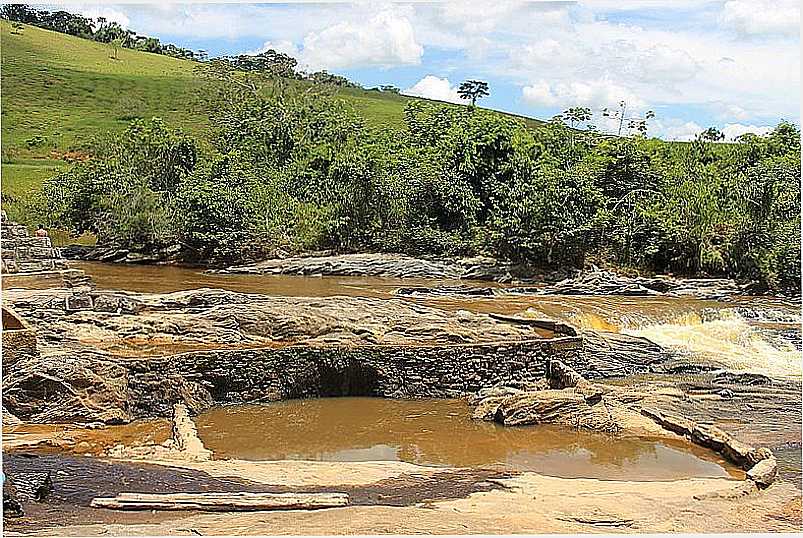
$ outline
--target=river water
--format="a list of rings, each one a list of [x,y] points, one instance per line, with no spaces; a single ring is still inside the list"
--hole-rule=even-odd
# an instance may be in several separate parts
[[[620,332],[644,337],[673,350],[698,356],[733,371],[758,373],[775,378],[801,380],[801,304],[783,298],[763,297],[745,297],[726,302],[683,297],[571,296],[540,296],[502,293],[491,297],[463,296],[406,296],[402,299],[446,309],[558,319],[582,328]],[[208,274],[199,269],[181,267],[128,265],[82,262],[73,264],[89,273],[101,289],[120,289],[139,292],[161,293],[208,287],[247,293],[260,293],[270,295],[320,297],[343,295],[382,298],[399,298],[395,293],[400,287],[431,287],[441,285],[466,285],[459,281],[365,277],[316,277],[273,275],[230,275]],[[503,285],[478,281],[477,286],[504,289]]]
[[[756,446],[770,446],[779,457],[783,475],[799,482],[801,471],[801,316],[800,303],[777,297],[748,297],[719,301],[682,297],[551,296],[505,293],[503,285],[484,282],[473,283],[480,288],[501,288],[492,296],[450,295],[397,296],[399,287],[463,285],[467,282],[361,277],[323,277],[205,274],[202,269],[92,263],[75,263],[93,277],[99,288],[158,293],[206,287],[283,296],[359,296],[412,301],[444,309],[552,318],[586,329],[620,332],[644,337],[702,364],[712,364],[732,372],[746,372],[768,376],[776,383],[769,391],[739,394],[736,399],[691,401],[683,413],[702,409],[699,420],[709,420]],[[419,463],[461,465],[500,462],[562,476],[577,474],[605,478],[621,472],[646,479],[689,473],[724,472],[716,462],[694,460],[688,451],[644,441],[602,441],[594,435],[538,428],[540,435],[526,429],[503,429],[450,416],[455,404],[435,403],[346,401],[295,402],[217,409],[200,418],[201,436],[218,455],[246,458],[395,459]],[[637,385],[646,390],[696,381],[686,375],[623,380],[619,383]]]
[[[637,438],[615,438],[608,435],[543,425],[535,427],[506,427],[471,419],[468,403],[458,400],[393,400],[347,397],[284,401],[261,405],[241,405],[214,409],[199,416],[196,421],[200,438],[216,457],[254,460],[399,461],[425,465],[468,467],[502,466],[507,469],[537,472],[548,476],[627,480],[667,480],[691,477],[720,477],[741,478],[743,473],[709,451],[684,442],[674,444]]]

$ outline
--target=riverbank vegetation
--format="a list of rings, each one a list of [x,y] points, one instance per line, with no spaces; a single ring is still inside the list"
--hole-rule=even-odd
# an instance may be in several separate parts
[[[557,121],[538,129],[528,129],[521,121],[481,109],[415,101],[406,103],[402,125],[376,128],[344,100],[325,88],[303,89],[212,62],[198,76],[210,133],[201,140],[160,119],[135,120],[122,134],[111,133],[94,141],[91,158],[46,181],[35,211],[51,224],[96,233],[100,242],[149,249],[180,243],[200,260],[233,261],[272,255],[278,250],[294,252],[313,250],[401,252],[416,255],[488,255],[541,266],[580,265],[589,262],[682,274],[718,274],[760,280],[772,289],[800,287],[800,130],[784,121],[765,137],[746,135],[734,144],[715,143],[707,135],[685,145],[641,137],[621,138],[574,130]]]

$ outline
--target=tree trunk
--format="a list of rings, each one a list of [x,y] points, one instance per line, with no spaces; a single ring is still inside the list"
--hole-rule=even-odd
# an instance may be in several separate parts
[[[349,496],[345,493],[264,493],[232,492],[230,493],[178,493],[168,494],[122,493],[112,498],[94,498],[89,505],[95,508],[102,508],[126,510],[190,510],[213,511],[239,511],[315,509],[341,507],[349,505]]]

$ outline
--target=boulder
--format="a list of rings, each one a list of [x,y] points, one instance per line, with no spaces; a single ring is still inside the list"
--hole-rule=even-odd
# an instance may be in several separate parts
[[[774,456],[769,457],[760,461],[747,471],[747,478],[755,482],[758,487],[762,489],[767,487],[773,483],[777,476],[777,462]]]

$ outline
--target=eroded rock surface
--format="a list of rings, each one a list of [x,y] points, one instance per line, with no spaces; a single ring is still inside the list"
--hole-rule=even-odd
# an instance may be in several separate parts
[[[455,280],[464,279],[509,282],[515,279],[530,278],[534,276],[531,270],[491,258],[480,257],[447,259],[431,259],[419,258],[398,254],[375,254],[371,253],[322,256],[304,256],[265,260],[248,265],[234,266],[214,271],[221,273],[351,276],[366,276],[408,278],[426,278]],[[565,276],[566,272],[555,273]]]
[[[78,289],[9,290],[5,297],[35,326],[39,335],[39,354],[26,357],[4,377],[4,405],[22,419],[32,421],[77,421],[126,422],[144,416],[167,416],[178,401],[197,413],[217,403],[266,401],[315,396],[456,397],[501,382],[527,381],[542,376],[547,359],[559,356],[580,367],[580,342],[577,338],[543,339],[532,327],[498,320],[483,314],[452,312],[401,301],[345,297],[313,298],[276,297],[205,289],[165,294],[139,294]]]
[[[36,325],[41,337],[48,341],[60,344],[65,342],[86,343],[106,349],[115,344],[142,341],[235,348],[259,345],[302,343],[319,344],[409,344],[511,341],[540,338],[531,327],[496,320],[487,315],[461,311],[456,313],[403,301],[352,297],[307,298],[303,297],[279,297],[209,289],[202,289],[163,294],[144,294],[104,291],[55,289],[51,290],[7,290],[5,298]]]

